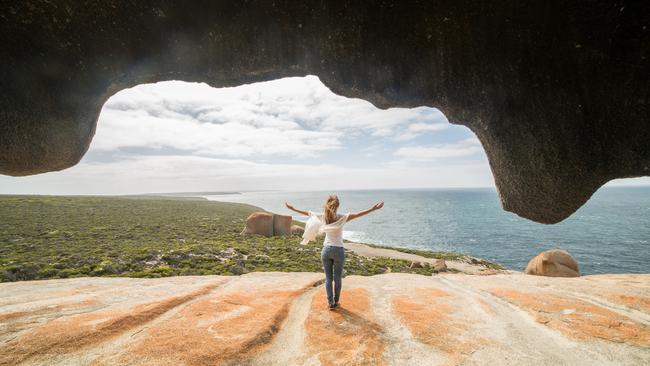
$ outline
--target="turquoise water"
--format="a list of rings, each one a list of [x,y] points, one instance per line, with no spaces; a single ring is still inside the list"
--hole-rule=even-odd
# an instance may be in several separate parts
[[[650,273],[650,187],[604,187],[597,192],[588,203],[563,222],[553,225],[545,225],[532,222],[501,210],[495,189],[378,190],[374,191],[337,191],[342,205],[338,211],[342,213],[366,209],[377,201],[385,200],[385,208],[349,223],[345,226],[344,238],[354,241],[422,249],[459,252],[496,261],[513,270],[523,270],[530,259],[543,250],[558,248],[566,249],[575,256],[583,274],[610,273]],[[205,196],[212,200],[249,203],[277,213],[293,214],[283,206],[286,200],[298,208],[315,211],[321,210],[323,202],[330,192],[253,192],[240,194]]]

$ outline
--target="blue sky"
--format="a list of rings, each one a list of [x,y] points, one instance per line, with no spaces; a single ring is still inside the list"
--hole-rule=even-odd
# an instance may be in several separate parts
[[[270,190],[315,190],[450,187],[488,187],[494,184],[485,154],[478,140],[470,130],[462,126],[450,125],[439,109],[423,107],[411,109],[397,108],[382,110],[363,100],[346,98],[334,94],[313,75],[226,88],[213,88],[205,84],[173,81],[142,85],[119,92],[106,102],[99,117],[97,131],[89,150],[80,164],[67,170],[20,178],[0,176],[0,193],[81,194],[126,194],[160,192]]]

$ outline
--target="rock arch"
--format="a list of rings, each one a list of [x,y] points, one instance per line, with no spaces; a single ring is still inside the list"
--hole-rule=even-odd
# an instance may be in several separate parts
[[[648,2],[584,1],[576,2],[518,1],[384,1],[362,2],[330,1],[269,1],[157,2],[131,2],[118,6],[102,0],[83,4],[72,1],[11,1],[0,4],[0,61],[0,173],[19,176],[63,169],[78,163],[90,144],[102,104],[116,91],[142,83],[173,79],[206,82],[213,86],[229,86],[284,77],[316,74],[335,94],[363,98],[382,108],[428,106],[441,109],[451,122],[468,126],[480,139],[486,151],[504,209],[542,223],[558,223],[579,208],[604,183],[615,178],[650,175],[650,125],[649,121],[650,49],[650,14]]]

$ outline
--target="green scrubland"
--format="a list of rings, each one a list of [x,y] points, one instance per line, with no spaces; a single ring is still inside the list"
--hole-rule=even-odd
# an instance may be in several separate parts
[[[260,208],[243,204],[225,203],[196,199],[178,199],[166,197],[36,196],[0,196],[0,281],[10,281],[95,276],[159,277],[183,275],[236,275],[256,271],[321,271],[320,253],[322,237],[306,246],[299,245],[299,236],[280,237],[240,236],[247,216]],[[345,269],[347,275],[373,275],[388,271],[414,273],[429,275],[435,271],[430,268],[410,268],[411,262],[386,258],[369,259],[348,251]],[[417,254],[432,256],[444,254],[417,250]]]

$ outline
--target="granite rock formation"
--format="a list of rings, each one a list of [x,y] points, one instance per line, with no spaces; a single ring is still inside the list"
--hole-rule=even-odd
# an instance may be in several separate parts
[[[525,270],[526,274],[542,276],[557,277],[579,277],[580,273],[578,263],[572,255],[566,251],[557,249],[545,251],[539,254],[529,261]]]
[[[280,215],[268,212],[253,212],[246,220],[245,228],[242,230],[241,234],[256,234],[269,237],[272,236],[287,236],[293,234],[292,227],[292,216]]]
[[[273,235],[278,236],[288,236],[293,234],[291,227],[293,222],[292,216],[286,215],[273,214]]]
[[[349,276],[345,278],[340,310],[328,310],[320,273],[253,273],[240,276],[193,276],[152,279],[114,278],[85,278],[7,283],[0,285],[0,365],[28,364],[33,365],[320,365],[346,364],[387,365],[449,365],[596,364],[641,365],[650,363],[650,275],[601,275],[567,279],[511,274],[480,276],[454,274],[427,276],[393,273],[369,277]]]
[[[255,212],[248,216],[245,226],[241,233],[244,235],[249,234],[253,234],[262,235],[268,237],[273,236],[273,214],[268,212]]]
[[[119,90],[139,84],[173,79],[205,82],[218,88],[290,76],[317,75],[331,90],[343,96],[364,98],[381,108],[427,106],[439,108],[451,122],[466,125],[478,136],[487,154],[504,209],[542,223],[558,223],[579,208],[603,184],[611,179],[650,175],[649,89],[650,79],[650,3],[603,0],[562,2],[558,1],[496,2],[458,1],[296,1],[127,2],[116,5],[108,0],[88,3],[69,1],[5,1],[0,4],[0,152],[0,174],[21,176],[63,169],[76,164],[85,153],[94,134],[98,114],[106,100]]]
[[[302,226],[296,225],[292,225],[290,229],[291,232],[289,233],[292,235],[303,235],[304,231],[304,229]]]

